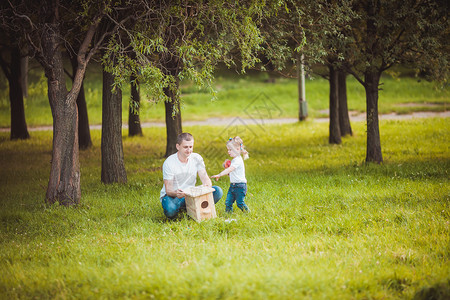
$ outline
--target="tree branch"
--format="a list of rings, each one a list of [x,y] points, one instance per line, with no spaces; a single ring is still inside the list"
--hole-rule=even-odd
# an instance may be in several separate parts
[[[42,49],[34,43],[32,39],[28,33],[25,33],[25,39],[26,39],[33,50],[33,54],[28,56],[33,57],[35,57],[41,64],[44,68],[51,68],[50,64],[48,64],[46,60],[42,54]]]
[[[350,67],[346,65],[344,65],[343,68],[346,72],[354,76],[355,79],[359,82],[360,82],[361,85],[365,86],[365,81]]]
[[[36,27],[32,21],[27,15],[19,14],[17,13],[15,8],[9,0],[8,1],[8,2],[15,16],[21,19],[22,19],[26,20],[28,24],[29,24],[32,29],[36,29]]]
[[[88,61],[89,55],[88,50],[89,46],[98,27],[98,25],[101,19],[99,17],[94,23],[90,25],[88,30],[83,41],[80,46],[77,56],[78,65],[81,66],[85,67],[85,65]]]
[[[74,79],[74,75],[70,73],[69,72],[66,68],[64,68],[64,72],[68,77],[72,79],[73,82]]]

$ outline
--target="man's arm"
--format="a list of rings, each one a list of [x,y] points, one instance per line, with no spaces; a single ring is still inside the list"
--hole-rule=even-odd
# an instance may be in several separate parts
[[[174,197],[181,198],[185,197],[185,193],[181,190],[180,189],[174,190],[173,187],[173,181],[171,180],[164,180],[165,190],[167,195],[171,197]]]
[[[204,186],[208,186],[211,187],[212,185],[212,183],[205,169],[201,170],[199,170],[198,173],[199,177],[201,181]]]

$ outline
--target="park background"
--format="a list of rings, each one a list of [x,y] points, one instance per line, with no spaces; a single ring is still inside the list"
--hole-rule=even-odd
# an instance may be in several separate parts
[[[381,165],[365,163],[365,121],[352,121],[353,136],[344,137],[341,145],[328,145],[328,124],[326,120],[328,81],[311,74],[306,81],[309,116],[306,121],[281,124],[255,121],[244,124],[234,121],[249,117],[242,109],[259,105],[262,98],[272,113],[271,120],[296,117],[298,109],[296,80],[279,77],[272,83],[267,83],[268,73],[256,72],[240,75],[226,69],[217,74],[218,99],[212,102],[210,94],[192,87],[190,82],[182,82],[183,122],[224,118],[229,124],[183,126],[196,137],[195,151],[203,155],[210,175],[221,171],[220,162],[226,158],[225,136],[236,133],[242,136],[250,153],[246,166],[249,185],[247,202],[252,211],[249,215],[236,211],[232,216],[225,214],[223,200],[217,204],[218,218],[198,223],[184,214],[174,221],[165,219],[158,197],[162,182],[161,166],[165,149],[165,127],[154,124],[143,128],[143,136],[129,137],[125,127],[122,134],[128,180],[126,184],[103,184],[100,180],[101,156],[100,146],[101,129],[91,129],[93,147],[80,152],[82,175],[82,202],[77,207],[49,206],[44,201],[51,159],[52,131],[39,126],[51,125],[51,115],[46,98],[46,86],[39,69],[32,69],[29,95],[26,99],[26,113],[31,139],[10,141],[8,131],[0,132],[1,172],[1,267],[0,292],[3,298],[65,298],[250,299],[272,298],[341,299],[446,299],[449,295],[449,134],[449,117],[380,120],[382,149],[385,159]],[[380,113],[395,113],[406,116],[418,111],[445,114],[449,103],[448,88],[407,74],[409,76],[385,76],[380,94]],[[98,124],[101,119],[101,75],[94,65],[87,74],[86,93],[91,124]],[[349,111],[360,112],[364,110],[364,90],[349,76],[348,81]],[[161,122],[164,109],[144,99],[141,114],[142,122]],[[3,127],[8,125],[8,102],[2,94],[1,121]],[[217,183],[226,193],[229,182],[224,178]],[[127,113],[128,99],[124,90],[123,107]]]
[[[297,119],[299,114],[298,100],[298,79],[289,78],[268,72],[249,70],[244,74],[234,69],[229,69],[221,65],[215,75],[214,89],[216,93],[215,99],[208,89],[196,86],[192,81],[186,80],[181,84],[182,108],[183,121],[198,121],[240,118]],[[382,93],[379,105],[379,114],[410,114],[416,112],[448,112],[449,97],[448,86],[442,83],[429,81],[419,76],[412,70],[397,66],[383,78],[381,89]],[[28,96],[24,99],[26,108],[26,122],[31,127],[52,126],[52,119],[47,94],[47,80],[38,64],[30,61]],[[329,84],[327,79],[312,71],[307,73],[307,93],[308,115],[313,118],[329,117]],[[102,70],[100,65],[94,62],[89,66],[84,84],[90,125],[101,125],[102,117]],[[165,122],[164,102],[156,102],[143,85],[140,95],[143,99],[139,115],[142,123]],[[351,76],[347,76],[347,90],[350,115],[365,114],[366,105],[364,87]],[[9,128],[10,118],[7,81],[1,73],[0,106],[0,127]],[[122,116],[125,126],[128,121],[130,93],[130,86],[123,86]],[[262,105],[258,101],[259,97],[266,98],[271,110],[267,112],[261,111],[260,117],[252,111],[252,104]],[[70,88],[72,82],[68,79],[66,83]],[[275,85],[270,82],[276,77]]]
[[[448,2],[427,0],[383,1],[146,1],[45,1],[11,0],[0,3],[0,65],[6,77],[0,80],[0,298],[11,299],[300,299],[450,299],[449,202],[448,33]],[[222,202],[217,205],[218,218],[198,223],[182,213],[175,221],[164,217],[158,197],[162,182],[161,167],[165,156],[174,152],[174,139],[181,130],[181,116],[184,130],[196,136],[195,150],[203,155],[210,175],[219,172],[226,154],[225,143],[230,136],[241,135],[252,157],[246,162],[249,190],[246,200],[252,213],[225,215]],[[143,104],[140,111],[144,134],[132,136],[125,127],[128,115],[130,81],[140,83]],[[307,69],[306,95],[309,117],[301,121],[305,100],[294,77],[299,77],[305,65]],[[76,131],[88,124],[83,117],[83,101],[76,102],[79,91],[85,91],[91,128],[81,135]],[[337,109],[348,106],[352,117],[352,135],[346,135],[345,114],[336,118]],[[29,84],[21,82],[23,57],[32,57]],[[226,191],[229,182],[224,178],[217,183]],[[342,87],[340,78],[347,73],[347,89]],[[331,81],[318,77],[317,65]],[[29,87],[26,99],[22,98],[24,86]],[[286,78],[273,75],[284,72]]]

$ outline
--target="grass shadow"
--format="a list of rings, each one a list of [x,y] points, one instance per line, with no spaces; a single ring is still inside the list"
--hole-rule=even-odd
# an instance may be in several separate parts
[[[412,299],[415,300],[446,300],[450,299],[450,281],[446,281],[448,282],[439,283],[432,286],[422,288],[421,290],[416,293]]]

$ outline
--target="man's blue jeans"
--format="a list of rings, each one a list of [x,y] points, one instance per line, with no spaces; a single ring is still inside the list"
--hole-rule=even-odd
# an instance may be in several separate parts
[[[226,212],[232,212],[233,210],[233,205],[235,201],[239,209],[240,208],[243,212],[248,212],[249,210],[247,206],[244,201],[247,191],[247,184],[245,183],[231,183],[228,191],[225,206],[226,204]]]
[[[165,195],[161,200],[162,208],[163,206],[164,213],[168,218],[172,218],[176,217],[179,211],[183,209],[184,210],[186,209],[185,198],[181,198],[171,197],[167,195]],[[212,186],[215,190],[213,193],[214,202],[216,203],[222,198],[223,194],[223,192],[221,188],[217,186]]]

